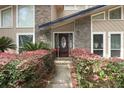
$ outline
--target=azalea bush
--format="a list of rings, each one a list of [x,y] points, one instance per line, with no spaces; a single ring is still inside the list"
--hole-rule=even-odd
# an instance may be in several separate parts
[[[53,50],[52,51],[42,50],[38,50],[34,51],[30,51],[24,52],[18,55],[15,55],[13,58],[13,55],[9,55],[7,63],[2,66],[0,72],[0,87],[46,87],[48,83],[48,79],[49,80],[53,77],[55,70],[55,63],[54,65],[55,54]],[[5,58],[4,54],[0,56],[2,57],[0,58]]]
[[[73,59],[73,61],[76,67],[76,70],[78,82],[78,86],[81,87],[89,88],[89,87],[93,88],[92,87],[96,88],[101,87],[124,87],[124,60],[119,58],[109,58],[109,59],[101,57],[98,55],[91,53],[87,50],[83,49],[74,49],[71,51],[71,55]]]

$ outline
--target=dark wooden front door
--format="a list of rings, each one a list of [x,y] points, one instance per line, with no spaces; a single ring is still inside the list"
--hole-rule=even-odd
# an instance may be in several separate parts
[[[68,34],[64,33],[60,34],[59,35],[59,57],[68,57],[69,55],[69,45],[68,42],[69,44],[68,39]]]

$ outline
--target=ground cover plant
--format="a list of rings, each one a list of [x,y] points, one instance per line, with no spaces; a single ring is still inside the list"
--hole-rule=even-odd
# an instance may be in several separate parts
[[[109,59],[101,57],[98,55],[90,53],[88,50],[84,49],[81,49],[77,48],[79,49],[74,49],[72,50],[70,55],[72,56],[75,68],[76,68],[76,72],[75,72],[77,76],[77,82],[78,87],[91,88],[102,88],[100,87],[107,88],[111,88],[109,87],[113,88],[124,87],[124,60],[119,58],[109,58]]]

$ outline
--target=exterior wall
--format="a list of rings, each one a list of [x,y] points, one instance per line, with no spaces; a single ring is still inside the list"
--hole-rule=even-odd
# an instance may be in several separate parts
[[[84,18],[81,18],[75,21],[75,35],[74,39],[75,37],[75,43],[74,41],[75,47],[76,48],[85,48],[91,50],[91,25],[90,16],[88,16]]]
[[[52,31],[57,32],[62,32],[66,31],[73,32],[74,30],[74,22],[72,22],[67,24],[66,24],[58,27],[52,30]]]
[[[61,17],[69,15],[77,12],[82,10],[89,9],[87,8],[91,7],[91,5],[83,5],[81,6],[85,6],[84,9],[71,10],[64,10],[64,9],[63,7],[63,11],[59,13],[59,17]]]
[[[124,34],[124,15],[122,20],[112,20],[110,19],[109,21],[108,16],[108,10],[109,9],[105,10],[105,20],[93,20],[92,23],[92,32],[105,32],[105,36],[106,44],[105,43],[106,50],[105,48],[106,52],[105,54],[107,58],[109,54],[110,49],[109,51],[109,38],[108,33],[111,32],[123,32],[123,36]],[[124,14],[124,5],[123,7],[123,16]],[[123,49],[124,49],[124,47],[123,45]],[[124,43],[123,41],[123,43],[124,46]],[[124,59],[124,54],[123,57]],[[123,39],[124,40],[124,36]],[[124,52],[123,50],[122,53],[123,52]]]
[[[10,28],[0,28],[0,37],[5,36],[12,38],[16,44],[16,34],[19,33],[33,33],[34,29],[33,31],[33,28],[17,28],[16,25],[16,6],[12,6],[13,8],[13,26]]]
[[[105,10],[105,20],[96,20],[92,21],[93,26],[92,24],[93,31],[108,31],[106,32],[113,31],[124,31],[124,25],[123,27],[124,23],[124,20],[110,20],[108,18],[108,10],[109,9]],[[123,7],[123,16],[124,14],[124,5]],[[124,19],[124,15],[123,18]],[[113,6],[113,8],[114,8],[114,7]]]
[[[50,21],[51,21],[51,6],[49,5],[36,5],[35,8],[35,41],[37,42],[41,41],[49,43],[51,40],[51,30],[49,28],[42,30],[40,30],[38,26],[44,23],[46,23]]]
[[[55,5],[51,5],[51,20],[55,20],[57,17],[57,10]]]

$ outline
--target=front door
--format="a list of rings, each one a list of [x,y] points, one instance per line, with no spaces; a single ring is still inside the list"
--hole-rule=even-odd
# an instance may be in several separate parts
[[[69,55],[69,49],[68,38],[68,34],[59,34],[59,57],[68,57]]]
[[[56,56],[59,57],[68,57],[69,55],[69,51],[72,47],[73,49],[73,37],[72,33],[55,33],[54,37],[55,35],[55,48],[57,49]]]

